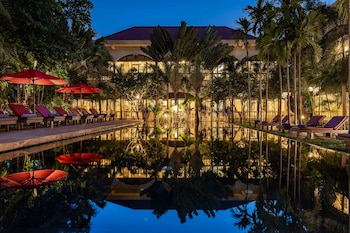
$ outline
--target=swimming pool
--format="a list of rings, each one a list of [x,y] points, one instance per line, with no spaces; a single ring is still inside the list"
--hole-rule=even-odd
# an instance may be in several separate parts
[[[108,132],[82,140],[75,139],[57,147],[47,148],[41,151],[27,149],[5,153],[0,165],[2,176],[15,172],[48,169],[62,170],[68,172],[66,179],[33,189],[0,188],[0,218],[1,232],[177,232],[181,231],[261,232],[271,230],[292,232],[321,232],[348,231],[348,193],[347,154],[332,151],[307,145],[285,138],[235,126],[228,128],[216,128],[215,132],[196,145],[196,141],[185,137],[176,140],[165,137],[154,137],[151,130],[146,131],[137,127]],[[85,164],[61,163],[55,159],[62,154],[91,153],[102,155],[102,159]]]

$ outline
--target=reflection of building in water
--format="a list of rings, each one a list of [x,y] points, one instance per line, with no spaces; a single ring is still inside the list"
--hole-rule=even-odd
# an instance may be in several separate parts
[[[346,194],[336,193],[336,197],[333,204],[332,204],[334,208],[335,208],[344,214],[349,215],[349,199]]]
[[[349,194],[337,192],[335,194],[335,199],[333,204],[331,205],[339,211],[344,214],[349,215]],[[348,165],[349,161],[349,154],[343,153],[341,153],[341,159],[340,163],[342,168],[346,168],[348,171],[348,176],[349,174],[349,169]],[[350,185],[349,183],[348,185]]]
[[[344,215],[349,215],[349,197],[347,193],[344,193],[343,188],[339,183],[344,182],[341,180],[336,180],[335,183],[330,186],[332,190],[325,191],[326,187],[325,186],[317,187],[314,192],[315,199],[319,199],[322,195],[324,200],[327,207],[331,209],[331,211],[340,213]],[[322,159],[326,163],[332,164],[330,166],[338,167],[338,169],[341,173],[341,170],[346,170],[349,175],[348,161],[349,163],[349,154],[332,150],[322,148],[318,146],[312,146],[309,151],[307,155],[308,159],[313,159],[321,161]],[[338,174],[332,174],[333,176],[338,177]],[[330,155],[335,157],[328,156]],[[346,178],[349,179],[349,177]]]
[[[298,143],[292,140],[256,131],[229,125],[229,126],[213,128],[214,133],[218,131],[219,141],[224,142],[222,147],[235,147],[244,154],[230,154],[230,158],[223,158],[218,162],[211,158],[216,156],[207,152],[212,151],[210,147],[210,136],[206,137],[201,144],[203,151],[202,161],[204,165],[200,175],[211,170],[220,181],[225,180],[230,180],[230,182],[221,182],[230,188],[231,196],[226,200],[220,200],[222,209],[229,208],[250,201],[256,200],[259,193],[265,194],[263,199],[272,198],[278,205],[281,200],[272,195],[279,192],[283,195],[282,201],[289,199],[299,199],[299,193],[293,195],[294,190],[301,189],[302,206],[307,202],[305,212],[309,215],[311,211],[307,207],[314,207],[315,200],[327,201],[327,207],[321,210],[330,215],[348,217],[349,201],[346,190],[346,169],[348,165],[348,155],[344,153],[337,154],[332,151],[326,151],[321,148]],[[171,162],[162,164],[157,174],[150,173],[148,164],[144,162],[150,158],[146,150],[153,139],[143,133],[142,128],[135,127],[107,133],[103,135],[94,136],[93,140],[89,140],[88,144],[94,145],[94,140],[99,143],[100,148],[94,146],[90,147],[101,151],[105,156],[98,165],[104,168],[99,170],[107,173],[114,182],[108,194],[107,200],[131,208],[145,208],[150,209],[150,199],[145,195],[140,195],[140,191],[147,189],[154,182],[154,178],[164,181],[171,171]],[[165,157],[164,161],[169,158],[176,162],[181,163],[181,159],[171,157],[186,149],[193,150],[193,146],[189,146],[180,137],[176,140],[161,137],[156,145],[168,151],[168,153],[161,153]],[[1,160],[8,160],[22,156],[27,153],[34,153],[56,147],[66,145],[68,142],[61,142],[46,144],[16,152],[2,154]],[[188,173],[188,164],[182,163],[178,175],[171,174],[172,179],[183,181],[192,175]],[[274,172],[275,176],[270,178],[260,176],[261,166]],[[142,164],[124,166],[127,162],[134,158],[142,160]],[[223,131],[224,127],[232,137],[225,137]],[[79,138],[74,138],[69,143],[80,142]],[[83,170],[87,173],[93,170],[90,166]],[[284,191],[289,184],[289,192]],[[264,170],[263,174],[268,174],[268,170]],[[220,159],[221,149],[217,154]],[[250,158],[248,152],[251,146]],[[298,144],[302,148],[299,152]],[[328,192],[329,196],[322,196]],[[302,196],[307,192],[307,197]],[[210,129],[206,133],[211,134]],[[16,164],[24,164],[17,161]],[[283,181],[279,184],[279,178]],[[241,164],[237,161],[241,159]]]
[[[149,205],[149,199],[144,196],[140,196],[140,191],[148,187],[152,184],[152,176],[149,171],[145,168],[134,166],[132,167],[125,167],[120,170],[113,172],[115,180],[112,189],[107,198],[110,201],[124,205],[133,205],[133,208],[141,208],[139,206]],[[221,200],[226,205],[234,206],[241,204],[245,201],[250,200],[256,200],[258,193],[263,189],[258,185],[254,185],[250,182],[244,183],[236,177],[228,177],[223,171],[228,171],[230,165],[225,162],[214,164],[211,155],[209,146],[210,140],[205,140],[201,145],[201,149],[204,155],[200,159],[204,166],[201,169],[201,174],[208,172],[214,172],[218,177],[231,180],[234,184],[229,185],[231,192],[231,196],[226,200]],[[161,138],[161,145],[167,152],[166,154],[170,160],[168,165],[159,170],[156,175],[157,179],[165,179],[174,168],[174,163],[178,163],[179,169],[174,177],[179,180],[191,177],[189,170],[190,163],[181,163],[181,158],[174,158],[181,153],[186,154],[183,152],[190,149],[192,155],[195,148],[194,144],[187,144],[183,139],[165,139]],[[119,136],[124,136],[126,140],[128,135],[133,135],[127,142],[126,150],[137,156],[143,156],[139,153],[135,154],[130,151],[130,145],[134,148],[144,148],[142,144],[137,146],[136,144],[149,143],[148,139],[143,138],[132,129],[128,129],[128,133],[123,133]],[[231,126],[232,132],[237,135],[229,138],[227,140],[236,141],[245,140],[247,130],[236,126]],[[253,169],[263,164],[267,164],[266,160],[257,161],[252,159],[251,167]],[[258,178],[249,174],[249,180]],[[147,160],[147,154],[145,153],[143,158]],[[140,183],[141,180],[145,181]]]
[[[213,171],[218,177],[223,177],[235,180],[234,185],[230,186],[232,193],[230,200],[255,200],[259,189],[264,190],[265,187],[255,186],[251,183],[257,184],[258,179],[263,180],[267,177],[260,177],[261,171],[266,175],[270,174],[269,178],[272,184],[276,178],[276,174],[269,173],[274,171],[274,166],[271,167],[271,161],[268,161],[267,152],[270,159],[276,159],[276,154],[286,161],[289,157],[291,174],[300,169],[303,172],[304,167],[294,167],[294,158],[297,165],[300,158],[301,164],[310,163],[325,163],[332,167],[339,167],[339,169],[345,169],[348,163],[348,154],[342,153],[337,154],[333,151],[314,146],[301,145],[302,150],[297,149],[300,144],[292,140],[268,134],[234,126],[230,129],[234,133],[232,137],[225,138],[223,133],[215,134],[220,136],[222,141],[230,141],[242,150],[248,151],[249,143],[252,143],[254,154],[250,159],[246,159],[247,167],[241,166],[237,166],[234,177],[227,177],[221,172],[229,170],[228,164],[222,163],[213,163],[212,158],[206,154],[201,158],[204,165],[201,170],[201,172]],[[112,191],[109,195],[109,199],[114,202],[132,203],[129,199],[144,199],[145,197],[140,197],[139,193],[143,186],[122,186],[115,184]],[[349,214],[349,200],[346,193],[342,192],[343,187],[339,187],[335,184],[329,184],[333,187],[334,198],[323,199],[328,202],[328,207],[331,211],[341,213],[345,216]],[[151,179],[149,171],[139,167],[137,168],[124,168],[114,176],[117,180],[136,179]],[[174,152],[180,153],[185,149],[193,149],[191,146],[187,147],[182,139],[168,139],[161,138],[162,145],[168,150],[167,156],[172,156]],[[188,173],[188,164],[182,164],[177,176],[178,179],[184,179]],[[166,173],[172,170],[171,165],[163,167],[157,174],[157,178],[163,179]],[[294,181],[303,184],[294,175],[290,175],[290,192],[293,193],[294,187]],[[118,135],[125,140],[127,139],[126,135],[133,135],[134,129],[127,129],[124,133]],[[320,198],[320,187],[316,187],[314,199]],[[259,140],[263,140],[264,146],[260,150],[253,147],[259,145]],[[238,179],[248,177],[248,186]],[[281,173],[281,180],[287,179],[287,173]],[[214,128],[215,133],[219,129],[222,133],[223,128]],[[203,144],[210,142],[208,135],[208,140],[204,140]],[[318,174],[323,173],[322,169],[315,172]],[[287,163],[285,162],[283,169],[287,169]],[[301,179],[309,179],[301,174]],[[278,146],[278,155],[276,152],[276,146]],[[208,131],[209,136],[212,131]],[[237,174],[242,177],[236,177]],[[297,155],[294,151],[297,150]]]
[[[113,182],[111,190],[106,199],[108,201],[121,205],[134,209],[151,209],[151,205],[150,198],[145,195],[140,195],[140,192],[151,186],[155,181],[154,179],[139,179],[133,178],[129,179],[121,178],[116,178]],[[256,200],[259,192],[260,186],[251,184],[247,185],[237,180],[234,185],[228,185],[232,192],[230,193],[233,194],[226,199],[220,200],[221,209],[228,209],[252,201]]]
[[[165,138],[161,137],[160,139],[162,150],[166,151],[163,155],[167,156],[170,160],[169,164],[164,166],[156,175],[161,178],[164,177],[164,174],[173,170],[173,163],[176,162],[181,163],[180,155],[188,154],[187,155],[194,153],[195,148],[194,141],[188,145],[188,138]],[[221,136],[223,141],[233,144],[239,142],[242,150],[246,149],[249,138],[256,143],[260,139],[267,140],[278,141],[278,136],[268,134],[264,133],[264,136],[258,136],[258,131],[250,132],[248,129],[233,125],[214,129],[211,131],[215,131],[219,130],[221,133],[215,135]],[[143,136],[143,130],[139,128],[127,128],[129,129],[124,129],[112,136],[107,137],[126,142],[125,152],[131,156],[140,156],[147,160],[147,152],[145,149],[150,140],[148,136]],[[203,162],[201,173],[211,171],[218,175],[220,177],[224,177],[226,176],[221,172],[229,170],[228,162],[220,163],[213,163],[213,154],[209,152],[211,149],[212,137],[211,132],[208,128],[208,133],[200,145],[201,157],[193,162]],[[260,170],[265,172],[265,174],[270,174],[268,171],[270,164],[263,155],[258,158],[256,156],[250,159],[249,163],[250,167],[249,175],[248,179],[261,179],[262,177],[256,175]],[[126,167],[116,174],[115,178],[147,178],[150,176],[148,171],[146,169],[133,167],[128,168]],[[188,177],[188,173],[190,164],[179,164],[179,168],[176,177],[181,178]],[[223,128],[228,130],[231,137],[225,137]],[[106,165],[110,164],[110,161],[106,160],[102,160],[101,164]],[[242,174],[248,171],[241,169],[240,174]],[[152,133],[153,128],[148,131]],[[263,153],[266,153],[265,148]]]

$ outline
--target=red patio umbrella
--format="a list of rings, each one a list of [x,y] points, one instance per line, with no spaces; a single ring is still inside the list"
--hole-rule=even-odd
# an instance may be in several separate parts
[[[27,70],[20,72],[9,74],[3,75],[0,79],[0,81],[8,81],[9,83],[18,84],[22,84],[43,85],[64,85],[68,83],[66,80],[50,75],[44,73],[38,70],[34,70],[30,69],[31,70]],[[35,112],[35,92],[33,92],[34,99],[33,108]]]
[[[79,84],[73,84],[65,87],[59,88],[59,89],[55,91],[61,93],[76,94],[80,94],[80,99],[82,99],[82,94],[94,94],[98,93],[103,92],[103,90],[99,88],[82,83],[77,83]]]
[[[83,83],[79,83],[77,84],[73,84],[65,87],[59,88],[59,89],[55,91],[61,93],[80,94],[93,94],[103,92],[103,90],[99,88],[95,87]]]
[[[68,83],[66,80],[50,75],[44,73],[38,70],[27,70],[20,72],[16,73],[8,74],[5,75],[0,78],[0,81],[7,81],[11,83],[18,84],[24,84],[45,85],[64,85]]]
[[[56,160],[63,164],[71,164],[84,165],[88,164],[92,162],[96,162],[100,161],[103,157],[102,155],[95,153],[73,153],[71,154],[64,154],[59,156],[55,158]]]
[[[63,180],[67,177],[68,173],[61,170],[45,169],[43,170],[37,170],[21,172],[11,174],[1,177],[0,178],[0,186],[4,188],[9,188],[28,189],[32,189],[47,185],[55,182]]]

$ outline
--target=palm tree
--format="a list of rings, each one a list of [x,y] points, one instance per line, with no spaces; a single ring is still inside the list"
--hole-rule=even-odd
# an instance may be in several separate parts
[[[349,18],[350,12],[350,5],[349,1],[345,0],[337,0],[336,3],[337,9],[341,18],[345,20],[347,20],[348,26],[348,44],[350,47],[350,16]],[[350,100],[350,59],[348,55],[348,96]],[[348,112],[349,110],[349,116],[350,114],[350,102],[349,100]],[[350,127],[350,120],[349,122],[349,129]]]
[[[344,19],[348,19],[349,12],[348,8],[349,10],[349,4],[348,0],[336,0],[336,8],[339,13],[340,18]]]
[[[188,28],[185,22],[181,22],[181,24],[175,37],[173,39],[168,31],[163,28],[159,26],[155,28],[151,36],[151,45],[145,47],[141,47],[141,50],[151,57],[157,64],[161,64],[164,69],[164,74],[162,76],[167,84],[167,88],[171,87],[171,89],[174,94],[174,101],[176,106],[178,101],[177,96],[179,91],[180,91],[185,74],[186,67],[186,63],[192,60],[195,55],[197,54],[198,46],[196,46],[196,42],[197,31],[192,28]]]
[[[290,6],[291,4],[291,0],[279,0],[279,6],[275,8],[275,26],[273,32],[274,38],[283,43],[284,51],[281,55],[285,60],[286,71],[287,87],[288,108],[288,116],[291,120],[291,114],[290,116],[291,108],[291,103],[290,80],[290,71],[289,67],[290,63],[291,41],[293,33],[290,26],[291,22],[291,10]],[[293,114],[296,114],[295,109]]]
[[[270,64],[270,48],[266,48],[266,44],[270,44],[272,41],[272,39],[267,31],[268,27],[272,24],[273,14],[273,5],[271,2],[264,0],[258,0],[256,6],[247,6],[244,10],[248,11],[248,15],[252,23],[252,32],[258,36],[257,41],[257,45],[259,49],[259,53],[262,58],[262,61],[265,61],[264,68],[266,69],[265,80],[266,89],[265,92],[265,121],[268,117],[268,84]],[[263,39],[266,43],[260,43]],[[260,100],[262,100],[262,94],[260,94]],[[270,38],[267,41],[266,38]],[[260,84],[260,90],[262,88]],[[259,119],[263,119],[260,116]]]
[[[174,39],[174,48],[172,56],[173,56],[173,62],[174,62],[172,70],[169,76],[169,81],[175,95],[180,88],[183,82],[185,82],[189,79],[185,77],[191,72],[187,69],[191,69],[191,63],[199,53],[201,49],[200,45],[197,38],[198,31],[192,27],[187,27],[187,24],[185,22],[181,22],[181,24]],[[175,112],[175,122],[178,122],[178,112]],[[178,106],[177,99],[175,96],[175,105]],[[198,103],[196,97],[195,102],[196,108]],[[198,112],[196,112],[196,117],[198,116]],[[196,134],[196,128],[195,131],[196,137],[198,132]]]
[[[282,67],[286,67],[285,62],[286,61],[285,54],[284,43],[277,39],[275,32],[276,32],[276,26],[272,20],[269,25],[266,25],[264,35],[260,36],[257,42],[257,45],[262,56],[266,56],[268,64],[270,59],[275,59],[278,71],[279,81],[279,93],[278,114],[282,116],[282,106],[283,84],[283,78]],[[267,67],[266,84],[266,102],[268,98],[268,80],[267,80],[270,75],[270,69],[271,68]],[[267,108],[264,116],[267,118]],[[267,107],[267,101],[266,104]]]
[[[248,91],[248,117],[249,125],[251,122],[251,89],[250,70],[250,61],[248,61],[249,54],[249,50],[248,45],[249,47],[248,37],[248,33],[252,30],[251,23],[249,22],[247,18],[243,17],[238,19],[237,22],[240,26],[241,27],[237,30],[240,32],[240,38],[243,42],[243,44],[246,50],[246,57],[245,57],[247,69],[247,73]]]
[[[260,36],[264,34],[264,29],[270,21],[271,17],[270,18],[273,7],[272,3],[266,0],[258,0],[256,4],[256,6],[251,6],[249,5],[243,9],[248,12],[248,15],[252,23],[252,32],[256,35]]]
[[[146,47],[140,47],[141,50],[146,54],[150,56],[155,63],[152,67],[153,71],[154,71],[156,80],[162,81],[166,84],[166,89],[167,103],[169,103],[168,99],[169,97],[169,85],[171,85],[174,93],[175,101],[176,102],[178,92],[180,88],[180,83],[179,85],[175,78],[171,78],[172,64],[172,52],[174,48],[174,41],[169,32],[159,26],[154,29],[154,30],[150,37],[151,44]],[[158,101],[158,94],[156,94],[156,103],[154,107],[152,107],[154,114],[154,124],[157,128],[160,115],[163,112],[160,108]],[[162,82],[157,85],[161,86]],[[160,68],[163,66],[164,70]]]
[[[218,66],[222,61],[223,58],[227,57],[232,50],[232,47],[229,46],[220,42],[221,38],[217,33],[215,27],[208,27],[205,31],[200,37],[196,43],[198,46],[197,51],[197,55],[193,57],[191,64],[191,70],[189,75],[188,80],[195,94],[195,136],[196,140],[198,139],[199,133],[199,107],[201,103],[199,94],[203,85],[203,82],[206,76],[204,72],[208,72],[211,74],[214,68]],[[196,151],[198,151],[199,144],[197,140],[196,146]],[[197,46],[194,43],[193,46]]]
[[[299,117],[297,117],[299,124],[302,120],[301,117],[303,109],[301,94],[302,90],[301,82],[302,84],[301,75],[301,65],[302,63],[301,50],[307,46],[311,46],[318,57],[320,56],[320,47],[317,43],[321,36],[320,32],[321,32],[320,28],[323,18],[319,11],[315,9],[306,9],[301,6],[302,2],[301,0],[296,0],[293,3],[295,9],[294,14],[293,22],[292,26],[294,26],[294,38],[292,42],[293,46],[294,68],[294,84],[298,83],[298,87],[294,86],[294,90],[298,90],[298,93],[295,92],[295,97],[298,96],[298,101],[299,103],[297,112]]]
[[[241,119],[241,113],[236,110],[235,105],[235,98],[238,94],[243,92],[246,88],[246,84],[244,81],[242,73],[240,71],[242,66],[238,59],[232,56],[227,56],[223,61],[225,69],[221,76],[214,77],[212,83],[212,88],[216,92],[213,92],[213,101],[217,103],[222,100],[228,99],[230,104],[230,111],[232,114],[232,121],[234,117],[233,113],[238,113]]]

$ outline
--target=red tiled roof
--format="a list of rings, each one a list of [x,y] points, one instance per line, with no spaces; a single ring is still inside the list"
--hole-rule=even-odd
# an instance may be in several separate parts
[[[156,27],[154,26],[135,26],[113,34],[109,35],[104,38],[107,40],[149,40],[151,35]],[[233,29],[225,26],[216,26],[215,28],[223,40],[235,40],[240,39],[240,35],[239,31]],[[169,35],[175,36],[176,33],[179,27],[177,26],[164,26],[166,27],[161,26],[171,34]],[[194,28],[198,30],[198,34],[201,35],[207,27],[208,26],[193,26]],[[248,35],[248,39],[252,40],[256,39],[254,36]]]

